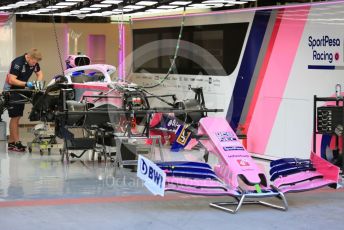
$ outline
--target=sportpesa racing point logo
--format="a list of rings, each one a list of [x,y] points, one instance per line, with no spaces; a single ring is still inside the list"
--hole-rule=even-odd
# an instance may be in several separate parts
[[[315,61],[323,61],[326,63],[332,63],[339,60],[340,56],[338,49],[341,45],[341,40],[338,38],[332,38],[326,35],[325,36],[319,37],[315,37],[309,36],[308,39],[308,46],[311,47],[312,51],[312,59]]]

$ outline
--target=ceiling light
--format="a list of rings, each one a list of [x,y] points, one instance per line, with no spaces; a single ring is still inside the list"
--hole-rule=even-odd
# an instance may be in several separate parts
[[[26,12],[29,14],[35,14],[37,12],[33,10]]]
[[[162,6],[156,7],[159,9],[174,9],[180,6],[174,5],[164,5]]]
[[[20,7],[29,5],[29,3],[22,2],[18,2],[12,5],[15,5],[16,7]]]
[[[82,11],[94,11],[99,10],[102,8],[89,7],[85,7],[80,9]]]
[[[144,6],[132,5],[128,5],[123,8],[127,9],[131,9],[136,10],[141,9],[146,7]]]
[[[77,4],[77,2],[61,2],[55,5],[59,6],[61,5],[62,6],[71,6]]]
[[[156,13],[161,12],[165,12],[168,10],[160,9],[149,9],[144,12]]]
[[[49,6],[46,8],[56,9],[60,9],[68,7],[69,6],[59,6],[55,5],[53,6]]]
[[[16,12],[15,14],[19,15],[20,14],[27,14],[29,13],[25,11],[23,12]],[[1,6],[0,9],[2,8]]]
[[[248,3],[247,2],[247,0],[243,1],[228,0],[227,1],[226,0],[227,4],[240,4],[240,5]]]
[[[27,5],[36,3],[38,0],[34,0],[30,1],[20,1],[14,4],[21,5]]]
[[[124,1],[118,0],[106,0],[101,2],[103,4],[118,4]]]
[[[112,5],[106,4],[95,4],[91,5],[91,7],[95,7],[104,8],[110,7]]]
[[[128,12],[133,11],[133,9],[129,9],[127,8],[125,9],[121,9],[123,10],[115,9],[111,11],[113,12],[117,12],[121,13],[123,11],[124,12]]]
[[[191,1],[173,1],[175,2],[171,2],[170,5],[187,5],[193,2]]]
[[[7,7],[14,8],[19,8],[21,6],[14,4],[10,4],[8,5],[7,6]]]
[[[85,11],[77,10],[73,10],[69,12],[72,14],[76,14],[87,13],[91,11]]]
[[[90,14],[86,14],[86,16],[104,16],[100,13],[92,13]]]
[[[216,3],[214,4],[218,3],[229,4],[235,5],[233,4],[244,4],[248,2],[244,2],[229,0],[206,0],[208,1],[204,1],[201,3],[208,4],[212,4]]]
[[[137,5],[152,6],[158,3],[157,1],[139,1],[141,2],[137,2],[136,5]]]
[[[66,16],[70,16],[72,14],[69,12],[62,12],[54,15]]]
[[[48,7],[44,9],[48,9],[50,11],[57,11],[59,9],[55,9]]]
[[[103,16],[109,16],[114,14],[114,12],[110,11],[105,11],[101,13]]]
[[[39,9],[36,11],[43,12],[49,12],[51,10],[47,9]]]
[[[192,4],[187,7],[194,8],[216,8],[223,7],[223,4]]]

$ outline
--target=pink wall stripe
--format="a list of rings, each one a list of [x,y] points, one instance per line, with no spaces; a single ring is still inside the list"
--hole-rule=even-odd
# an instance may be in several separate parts
[[[249,107],[246,120],[243,127],[243,131],[246,135],[248,133],[245,133],[249,128],[252,119],[252,115],[255,110],[259,93],[261,89],[262,84],[264,81],[265,74],[269,63],[272,52],[276,39],[279,29],[281,21],[281,17],[277,17],[275,21],[274,27],[272,32],[266,53],[259,73],[257,81],[255,85],[254,92]],[[281,10],[282,15],[283,14],[283,10]]]
[[[281,21],[279,29],[267,68],[258,98],[256,106],[247,135],[248,139],[248,151],[264,155],[276,117],[279,108],[294,60],[302,35],[308,14],[304,14],[299,20],[290,20],[282,18],[285,16],[289,18],[288,14],[293,12],[293,9],[285,9],[283,13],[279,14],[278,17],[281,17]],[[305,7],[304,9],[309,11],[309,7]]]
[[[123,24],[119,24],[118,28],[119,38],[118,57],[118,79],[122,81],[125,81],[125,74],[126,76],[125,69],[125,45],[126,47],[125,40],[125,27]]]

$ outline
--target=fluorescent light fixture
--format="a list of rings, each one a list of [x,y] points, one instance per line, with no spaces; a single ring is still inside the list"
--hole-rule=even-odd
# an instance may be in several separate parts
[[[124,12],[128,12],[133,11],[133,9],[129,9],[127,8],[122,10],[116,9],[112,10],[112,12],[117,12],[121,13],[123,11]]]
[[[229,0],[209,0],[201,2],[204,4],[212,4],[216,3],[214,4],[218,3],[229,4],[235,5],[233,4],[244,4],[248,2],[244,2]]]
[[[23,14],[27,14],[29,13],[25,11],[23,12],[17,12],[14,14],[18,15]],[[0,7],[0,11],[1,9],[3,7]]]
[[[53,8],[48,7],[44,9],[48,9],[50,11],[57,11],[59,9],[55,9]]]
[[[52,6],[48,6],[48,8],[53,9],[60,9],[69,7],[67,6],[59,6],[56,5]]]
[[[37,0],[34,0],[30,1],[20,1],[14,4],[18,5],[27,6],[25,5],[33,4],[37,2]]]
[[[191,1],[173,1],[175,2],[171,2],[170,5],[187,5],[193,2]]]
[[[56,4],[58,6],[72,6],[77,4],[77,2],[61,2]]]
[[[136,5],[137,5],[152,6],[158,3],[157,1],[139,1],[141,2],[137,2]]]
[[[37,14],[41,13],[36,10],[32,10],[34,11],[30,11],[27,13],[32,14]]]
[[[64,0],[67,2],[84,2],[86,0]]]
[[[49,12],[51,10],[47,9],[39,9],[36,11],[43,12]]]
[[[10,4],[6,6],[9,7],[13,9],[13,8],[17,8],[21,7],[15,4]]]
[[[244,4],[249,3],[247,2],[251,0],[246,0],[244,1],[235,1],[235,4]],[[257,0],[253,0],[255,1]]]
[[[183,11],[184,9],[184,7],[177,7],[179,8],[169,9],[169,11]]]
[[[89,7],[85,7],[80,9],[82,11],[96,11],[101,9],[102,8]]]
[[[102,1],[101,4],[118,4],[124,1],[118,0],[104,0],[106,1]]]
[[[101,13],[103,16],[109,16],[114,14],[114,12],[110,11],[105,11]]]
[[[187,7],[191,8],[216,8],[223,7],[223,4],[192,4]]]
[[[157,7],[159,9],[174,9],[180,7],[176,5],[165,5]]]
[[[108,4],[94,4],[89,7],[92,7],[105,8],[112,6]]]
[[[22,2],[18,2],[14,4],[16,7],[20,7],[30,5],[28,3]]]
[[[86,14],[86,16],[104,16],[100,13],[92,13],[90,14]]]
[[[72,14],[78,14],[87,13],[91,11],[85,11],[77,10],[73,10],[69,12]]]
[[[12,7],[4,6],[2,7],[0,7],[0,10],[5,10],[12,9]]]
[[[125,9],[131,9],[136,10],[141,9],[146,7],[144,6],[132,5],[128,5],[123,8]]]
[[[165,12],[168,10],[162,9],[149,9],[144,12],[157,13],[161,12]]]
[[[62,13],[58,13],[57,15],[64,16],[69,16],[72,14],[69,12],[60,12]]]

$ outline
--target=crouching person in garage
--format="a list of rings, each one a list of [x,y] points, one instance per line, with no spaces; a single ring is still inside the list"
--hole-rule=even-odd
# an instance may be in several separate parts
[[[33,82],[30,82],[29,79],[34,72],[38,81],[43,80],[43,74],[40,68],[39,63],[42,59],[42,55],[40,51],[36,49],[32,49],[23,55],[16,58],[12,61],[8,75],[5,83],[4,90],[9,89],[16,89],[33,88]],[[10,119],[9,127],[10,135],[8,141],[8,150],[22,152],[26,151],[26,146],[24,146],[20,140],[19,133],[19,123],[20,119],[23,115],[24,108],[24,104],[11,104],[10,108],[8,108],[8,111]],[[15,93],[11,93],[10,97],[10,101],[14,100],[14,101],[23,99],[20,95]]]

